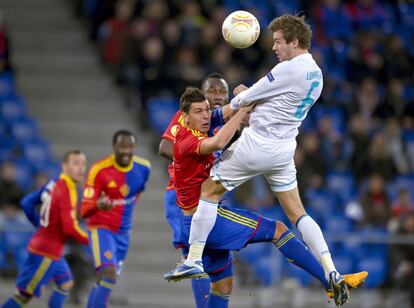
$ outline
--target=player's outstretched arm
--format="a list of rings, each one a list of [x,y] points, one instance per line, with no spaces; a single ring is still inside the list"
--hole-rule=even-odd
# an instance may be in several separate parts
[[[158,154],[163,157],[168,159],[171,161],[173,161],[173,143],[171,140],[163,138],[160,143],[159,145],[159,149]]]
[[[201,142],[200,146],[199,153],[203,155],[207,155],[216,152],[214,151],[222,150],[231,140],[235,133],[240,127],[241,124],[244,120],[249,114],[253,107],[254,106],[242,108],[221,128],[215,136],[205,139]]]

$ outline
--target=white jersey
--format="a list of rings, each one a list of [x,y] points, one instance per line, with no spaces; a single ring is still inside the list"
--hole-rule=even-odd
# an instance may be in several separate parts
[[[314,60],[311,54],[307,53],[295,57],[290,60],[281,62],[274,67],[267,76],[262,78],[247,90],[242,92],[231,100],[230,107],[235,110],[248,105],[255,101],[258,102],[250,118],[250,126],[253,131],[262,136],[269,139],[279,140],[294,139],[298,133],[298,128],[306,117],[307,113],[310,108],[320,96],[323,85],[323,79],[321,70]]]

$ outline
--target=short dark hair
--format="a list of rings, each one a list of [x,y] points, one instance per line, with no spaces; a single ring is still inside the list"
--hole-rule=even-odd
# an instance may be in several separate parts
[[[129,136],[133,138],[133,142],[136,143],[136,138],[135,134],[130,131],[125,129],[122,129],[115,132],[114,136],[113,134],[112,143],[113,147],[117,142],[118,137],[121,136]]]
[[[77,149],[72,150],[68,151],[64,154],[62,161],[63,163],[67,163],[69,160],[71,155],[79,155],[84,154],[83,152]]]
[[[192,103],[198,102],[202,102],[206,100],[206,98],[202,91],[198,88],[194,87],[187,87],[182,95],[180,99],[180,108],[182,112],[188,113],[190,109]]]
[[[221,74],[217,72],[214,72],[210,74],[204,79],[203,80],[201,84],[201,87],[203,90],[208,79],[222,79],[224,80],[223,74],[222,76]]]
[[[310,25],[305,21],[305,16],[296,16],[289,14],[285,14],[272,20],[267,28],[273,32],[281,31],[283,34],[283,36],[287,43],[291,43],[294,39],[298,39],[299,47],[307,50],[310,48],[311,40],[312,33]]]

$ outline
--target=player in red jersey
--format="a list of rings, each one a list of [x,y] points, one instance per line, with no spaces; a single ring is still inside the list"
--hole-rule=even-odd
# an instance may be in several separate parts
[[[106,307],[111,291],[115,285],[117,277],[120,273],[128,251],[131,235],[133,210],[141,192],[143,192],[150,173],[150,162],[133,154],[136,143],[136,136],[128,130],[120,130],[114,134],[112,143],[114,154],[96,163],[91,167],[83,195],[81,210],[81,216],[87,219],[88,233],[90,240],[90,248],[92,252],[95,267],[98,276],[97,283],[90,293],[87,307]]]
[[[176,193],[174,187],[174,175],[172,163],[173,159],[173,145],[178,127],[184,126],[184,121],[182,112],[180,109],[172,118],[169,125],[163,133],[159,148],[159,154],[169,160],[168,171],[170,177],[165,194],[165,210],[166,218],[172,230],[172,240],[173,246],[177,249],[181,248],[185,259],[189,251],[181,239],[182,225],[182,212],[177,205]],[[219,108],[227,105],[229,92],[228,86],[222,75],[218,73],[212,73],[203,80],[202,85],[202,90],[208,101],[212,109]],[[202,308],[206,307],[208,294],[210,287],[210,282],[207,275],[201,279],[192,279],[191,283],[195,302],[197,308]],[[216,113],[218,117],[213,117],[213,124],[210,129],[210,135],[224,124],[224,119],[220,118],[223,113]]]
[[[42,197],[43,202],[40,213],[34,224],[39,226],[28,246],[29,255],[17,279],[17,293],[3,304],[3,308],[22,307],[34,296],[40,297],[42,286],[53,280],[56,286],[49,300],[49,307],[63,307],[66,296],[73,285],[73,279],[68,264],[62,256],[64,245],[70,237],[81,244],[88,244],[87,234],[79,226],[77,218],[77,210],[78,202],[77,185],[83,180],[86,169],[86,159],[84,154],[76,149],[65,154],[62,164],[62,173],[50,193]]]

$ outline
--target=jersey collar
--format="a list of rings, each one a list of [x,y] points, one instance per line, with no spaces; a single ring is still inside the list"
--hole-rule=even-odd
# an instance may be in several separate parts
[[[66,183],[72,187],[76,187],[76,184],[74,180],[70,177],[64,173],[61,173],[59,178],[64,180]]]
[[[115,155],[111,155],[111,158],[114,166],[117,170],[122,172],[126,172],[130,171],[133,167],[134,157],[132,157],[131,161],[128,166],[124,167],[119,165],[116,161],[115,159]]]

